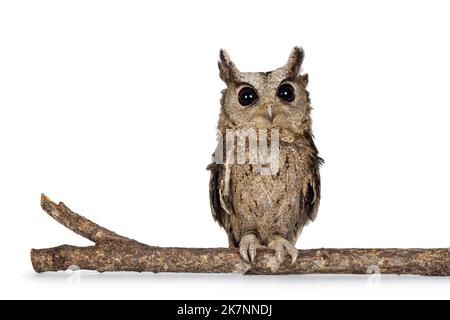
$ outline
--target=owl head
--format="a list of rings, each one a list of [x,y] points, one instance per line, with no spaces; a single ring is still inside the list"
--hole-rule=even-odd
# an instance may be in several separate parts
[[[302,48],[294,47],[291,52],[286,64],[276,70],[268,72],[240,72],[225,50],[221,50],[219,64],[220,78],[226,83],[227,87],[222,93],[222,103],[221,119],[229,125],[238,128],[270,129],[275,128],[287,130],[295,134],[301,134],[304,130],[309,130],[310,122],[310,110],[309,95],[306,89],[308,78],[307,74],[301,75],[300,70],[304,55]]]

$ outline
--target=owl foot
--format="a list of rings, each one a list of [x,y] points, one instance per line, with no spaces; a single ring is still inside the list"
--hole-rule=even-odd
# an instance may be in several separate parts
[[[267,248],[275,250],[275,253],[279,263],[282,263],[286,252],[291,256],[291,261],[293,265],[296,261],[298,257],[298,251],[291,242],[285,239],[280,236],[276,236],[269,244]]]
[[[253,234],[247,234],[241,239],[239,248],[240,254],[244,261],[248,263],[253,263],[255,259],[256,255],[256,251],[258,248],[262,248],[264,247],[260,242],[258,238]]]

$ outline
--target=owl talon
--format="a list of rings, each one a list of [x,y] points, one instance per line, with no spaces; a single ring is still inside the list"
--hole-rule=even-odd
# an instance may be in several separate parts
[[[271,249],[275,250],[275,254],[277,259],[280,264],[283,262],[285,253],[288,253],[291,257],[291,263],[293,264],[297,261],[298,255],[298,251],[291,242],[281,237],[277,237],[271,241],[268,246],[269,249]]]
[[[255,259],[256,255],[256,248],[251,248],[249,249],[250,259],[252,263],[253,263]]]
[[[298,256],[298,250],[294,250],[296,251],[290,254],[292,258],[291,263],[291,264],[295,264],[297,260]]]
[[[282,263],[283,261],[284,251],[281,247],[281,249],[277,249],[276,252],[276,256],[279,263]]]
[[[240,244],[240,254],[244,261],[248,263],[252,263],[254,262],[256,257],[257,249],[263,247],[260,242],[258,238],[253,234],[247,234],[241,239]]]
[[[240,249],[240,254],[244,261],[248,263],[250,263],[249,257],[246,249]]]

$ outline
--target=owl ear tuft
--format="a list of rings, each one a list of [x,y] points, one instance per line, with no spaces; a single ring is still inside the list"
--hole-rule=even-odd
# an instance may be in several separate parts
[[[221,49],[220,52],[220,59],[218,63],[219,70],[220,74],[220,78],[226,83],[228,84],[236,80],[237,76],[239,72],[237,68],[233,62],[231,60],[227,52],[223,49]]]
[[[309,81],[309,75],[306,73],[300,76],[305,87],[308,85]]]
[[[298,47],[294,47],[291,52],[287,62],[286,67],[290,73],[296,76],[299,74],[300,70],[304,57],[304,51],[303,49]]]

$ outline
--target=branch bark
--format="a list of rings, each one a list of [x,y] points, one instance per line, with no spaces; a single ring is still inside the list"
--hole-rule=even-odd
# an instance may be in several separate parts
[[[56,271],[65,270],[72,266],[87,270],[95,270],[100,272],[113,271],[158,272],[222,273],[265,274],[364,274],[378,272],[384,274],[410,274],[430,276],[450,276],[449,248],[437,249],[322,249],[300,250],[299,258],[295,264],[291,264],[288,258],[280,265],[270,249],[259,249],[255,264],[248,264],[242,260],[237,249],[219,248],[166,248],[147,245],[122,236],[102,227],[70,210],[64,203],[56,204],[43,194],[40,205],[48,214],[60,223],[78,234],[94,242],[94,246],[82,247],[66,245],[45,249],[31,249],[32,266],[36,272]]]

